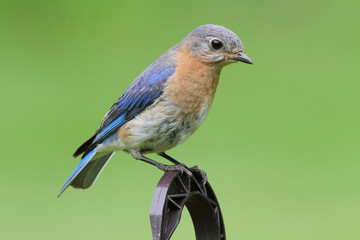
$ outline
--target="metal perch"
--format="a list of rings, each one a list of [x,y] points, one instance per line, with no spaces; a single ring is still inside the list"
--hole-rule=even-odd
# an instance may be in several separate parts
[[[185,173],[177,172],[166,172],[159,181],[154,193],[150,210],[150,218],[153,240],[169,240],[180,221],[181,216],[184,206],[186,206],[191,216],[195,230],[196,240],[226,240],[224,224],[219,204],[217,200],[214,192],[208,182],[204,185],[202,183],[202,176],[196,172],[192,172],[194,176],[190,177]]]

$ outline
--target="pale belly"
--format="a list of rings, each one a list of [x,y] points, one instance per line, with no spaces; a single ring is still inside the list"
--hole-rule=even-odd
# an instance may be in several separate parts
[[[182,143],[193,133],[197,130],[204,120],[210,110],[211,101],[204,101],[204,102],[200,111],[195,113],[183,112],[174,104],[169,104],[169,102],[161,99],[150,107],[130,121],[122,126],[116,135],[103,143],[98,145],[97,150],[100,151],[110,151],[125,150],[123,151],[136,150],[145,153],[157,153],[166,151]]]

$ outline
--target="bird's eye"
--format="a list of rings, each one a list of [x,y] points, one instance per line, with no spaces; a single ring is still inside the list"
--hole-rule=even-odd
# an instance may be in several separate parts
[[[217,39],[213,39],[211,42],[211,45],[213,49],[217,50],[223,47],[223,43]]]

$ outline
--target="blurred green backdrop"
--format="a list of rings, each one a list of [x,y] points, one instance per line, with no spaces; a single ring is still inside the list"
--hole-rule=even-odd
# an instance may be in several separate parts
[[[80,160],[70,158],[73,151],[96,130],[104,114],[134,79],[161,54],[181,40],[186,34],[199,25],[211,23],[223,25],[238,34],[244,43],[246,53],[254,61],[254,65],[234,64],[224,69],[212,110],[201,129],[185,143],[168,153],[189,165],[197,164],[206,171],[222,207],[228,239],[277,240],[360,239],[360,141],[359,24],[359,0],[289,1],[282,0],[264,1],[93,1],[39,1],[0,1],[0,64],[1,136],[0,140],[2,165],[0,177],[0,239],[151,239],[148,214],[154,189],[162,173],[153,167],[134,160],[127,154],[117,152],[93,187],[85,191],[69,189],[58,200],[55,195]],[[195,239],[190,218],[187,211],[172,239]]]

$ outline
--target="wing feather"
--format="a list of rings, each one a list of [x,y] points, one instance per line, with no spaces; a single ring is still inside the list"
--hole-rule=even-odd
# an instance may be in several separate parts
[[[176,67],[170,66],[157,71],[152,71],[149,68],[136,79],[110,109],[105,116],[99,128],[96,132],[95,135],[78,148],[74,154],[74,158],[84,152],[85,152],[84,156],[107,138],[113,134],[124,124],[132,119],[138,114],[145,110],[149,106],[161,95],[165,84],[168,78],[173,75]]]

